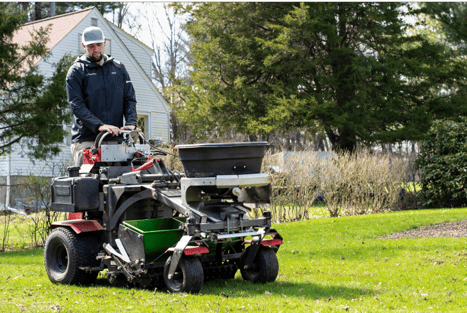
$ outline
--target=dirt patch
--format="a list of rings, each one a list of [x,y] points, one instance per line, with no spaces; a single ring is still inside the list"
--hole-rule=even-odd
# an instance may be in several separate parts
[[[461,221],[448,222],[437,224],[430,226],[423,226],[419,228],[400,232],[379,237],[385,239],[391,239],[414,238],[437,237],[455,237],[453,238],[467,237],[467,220],[459,220]]]

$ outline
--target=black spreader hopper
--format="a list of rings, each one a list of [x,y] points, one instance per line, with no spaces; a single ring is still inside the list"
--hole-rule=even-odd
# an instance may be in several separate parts
[[[261,172],[261,165],[268,142],[250,142],[242,143],[217,143],[177,145],[175,148],[179,150],[179,156],[183,166],[186,177],[190,178],[199,177],[214,177],[218,175],[234,175],[253,174]]]

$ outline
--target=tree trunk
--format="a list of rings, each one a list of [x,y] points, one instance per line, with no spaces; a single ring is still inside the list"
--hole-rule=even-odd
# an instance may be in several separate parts
[[[42,3],[40,2],[35,2],[35,16],[34,20],[36,21],[41,19],[42,17],[41,18],[42,7]]]
[[[324,151],[324,145],[321,138],[324,134],[323,133],[319,133],[316,138],[315,141],[313,150],[316,151]]]
[[[346,130],[344,127],[344,129],[340,129],[338,130],[339,134],[334,134],[334,132],[330,129],[326,129],[326,133],[332,144],[334,148],[338,150],[350,152],[354,152],[356,148],[357,144],[355,133],[350,130]]]
[[[172,134],[171,142],[177,144],[182,143],[179,137],[179,132],[177,119],[175,114],[174,111],[171,111],[170,114],[171,136]]]
[[[318,144],[318,149],[316,150],[321,151],[326,151],[325,144],[324,144],[326,139],[320,138]]]
[[[123,13],[124,8],[123,7],[118,10],[118,17],[117,26],[120,28],[122,28],[124,15],[124,11]]]

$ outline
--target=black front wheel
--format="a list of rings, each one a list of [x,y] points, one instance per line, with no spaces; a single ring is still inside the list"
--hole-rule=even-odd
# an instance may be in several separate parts
[[[55,283],[70,284],[90,284],[97,278],[98,272],[86,272],[79,267],[90,266],[95,266],[98,262],[96,258],[98,251],[98,244],[95,235],[83,234],[78,235],[68,228],[61,227],[54,230],[49,236],[46,242],[44,252],[44,259],[46,272],[51,282]]]
[[[198,293],[201,289],[203,284],[204,278],[204,273],[202,265],[198,258],[194,256],[183,256],[180,260],[178,267],[177,267],[173,276],[170,280],[168,277],[168,274],[172,257],[168,258],[165,264],[164,271],[164,280],[168,289],[172,292],[177,293],[181,292],[194,293]]]
[[[253,282],[254,283],[262,283],[273,282],[277,277],[279,269],[279,265],[276,254],[271,248],[267,247],[262,247],[259,249],[253,262],[245,270],[244,262],[249,251],[250,247],[244,251],[240,264],[241,262],[241,274],[244,280]]]

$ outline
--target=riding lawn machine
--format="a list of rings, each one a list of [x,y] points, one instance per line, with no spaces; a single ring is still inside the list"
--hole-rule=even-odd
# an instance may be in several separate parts
[[[54,178],[51,185],[52,211],[68,212],[68,220],[53,223],[44,250],[45,269],[51,282],[67,284],[89,284],[95,281],[99,272],[104,271],[110,283],[146,288],[164,285],[172,292],[199,292],[204,282],[213,279],[232,279],[239,268],[244,280],[259,283],[274,282],[278,274],[279,266],[276,254],[283,241],[279,233],[271,227],[271,213],[265,210],[262,217],[255,218],[250,214],[252,205],[269,204],[271,193],[268,173],[261,173],[261,166],[267,142],[181,145],[176,146],[185,173],[169,170],[163,160],[169,153],[149,144],[138,131],[123,131],[123,141],[117,144],[107,144],[104,140],[108,133],[104,132],[99,134],[92,148],[83,151],[83,165],[79,167],[68,167],[68,176]]]

